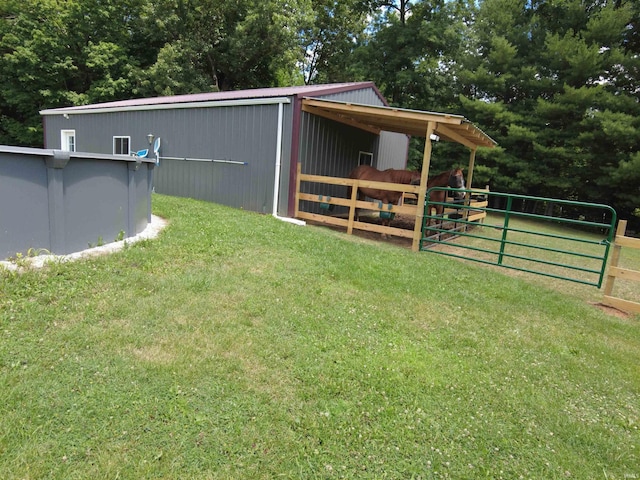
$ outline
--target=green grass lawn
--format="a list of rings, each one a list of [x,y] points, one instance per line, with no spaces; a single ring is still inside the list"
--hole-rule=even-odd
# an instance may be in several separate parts
[[[320,227],[299,227],[265,216],[206,203],[155,195],[153,211],[171,222],[161,235],[111,255],[22,273],[0,271],[0,477],[4,479],[172,479],[373,478],[378,479],[441,478],[624,479],[640,477],[640,318],[609,316],[584,300],[600,293],[592,286],[589,294],[556,288],[541,277],[507,275],[501,271],[447,257],[366,241]]]

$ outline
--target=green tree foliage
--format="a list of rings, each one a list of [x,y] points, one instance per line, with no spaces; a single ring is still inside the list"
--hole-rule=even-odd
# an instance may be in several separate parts
[[[361,37],[354,54],[355,64],[353,68],[355,77],[374,81],[391,104],[407,108],[431,111],[451,111],[456,99],[455,82],[455,66],[466,41],[466,27],[470,6],[463,1],[428,0],[416,2],[406,1],[389,2],[383,1],[376,3],[378,9],[365,35]],[[452,167],[452,159],[468,158],[468,153],[451,145],[441,144],[434,151],[432,167],[439,170]],[[424,138],[411,138],[408,163],[409,168],[421,168],[423,155]],[[456,160],[455,164],[463,163]]]
[[[374,19],[371,30],[358,47],[356,55],[360,76],[373,80],[391,104],[405,107],[432,110],[439,109],[450,104],[454,96],[451,65],[462,42],[461,2],[446,2],[442,0],[430,0],[419,2],[398,2],[395,8],[382,8]],[[382,2],[385,6],[390,2]]]
[[[0,143],[36,146],[42,145],[41,109],[138,97],[302,83],[303,79],[299,66],[304,56],[299,34],[311,19],[310,0],[273,0],[257,2],[246,0],[227,2],[223,0],[157,0],[0,0],[0,134]]]
[[[162,0],[150,3],[148,10],[148,36],[161,44],[156,62],[148,69],[140,73],[137,95],[161,95],[272,86],[285,82],[289,84],[302,82],[302,75],[298,67],[304,55],[300,40],[300,33],[307,25],[311,17],[311,8],[309,0],[275,0],[256,2],[245,0],[230,2],[222,0]]]
[[[5,1],[0,10],[1,21],[0,26],[0,75],[2,79],[0,86],[0,142],[21,145],[42,145],[41,119],[38,112],[41,108],[81,104],[126,98],[131,94],[130,75],[138,62],[131,52],[136,40],[134,19],[139,17],[141,0],[115,0],[109,3],[96,0],[69,0],[65,2],[54,0]]]
[[[638,58],[638,41],[632,27],[638,18],[638,7],[631,2],[567,0],[562,1],[486,0],[480,4],[470,29],[468,51],[459,61],[460,111],[484,127],[500,144],[500,149],[480,153],[476,179],[480,182],[490,182],[494,190],[609,204],[614,206],[622,217],[629,218],[640,203],[640,171],[636,168],[640,141]]]
[[[368,17],[373,13],[375,6],[372,2],[361,0],[314,0],[313,5],[313,18],[304,31],[303,39],[306,52],[303,69],[306,83],[328,83],[350,81],[356,77],[354,70],[354,49],[365,33],[368,26]]]

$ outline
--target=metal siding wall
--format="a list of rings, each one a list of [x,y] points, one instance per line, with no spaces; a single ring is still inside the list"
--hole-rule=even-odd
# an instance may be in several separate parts
[[[374,154],[374,160],[373,165],[380,170],[390,168],[405,169],[407,159],[408,139],[406,135],[393,132],[381,132],[381,134],[376,140],[372,147],[368,150]],[[372,87],[358,90],[350,91],[319,97],[324,99],[337,101],[357,103],[366,105],[383,106],[383,102]]]
[[[47,170],[42,157],[0,153],[0,260],[26,251],[30,248],[50,248],[47,179]]]
[[[235,160],[248,162],[247,166],[174,160],[163,160],[154,173],[155,190],[164,194],[197,198],[249,210],[268,213],[272,211],[278,105],[238,106],[160,110],[71,115],[69,119],[58,116],[45,116],[46,145],[50,148],[60,148],[60,129],[72,129],[76,131],[77,150],[100,153],[112,153],[112,136],[130,136],[132,150],[149,148],[146,137],[149,132],[162,139],[161,156]],[[301,122],[299,160],[303,162],[303,172],[345,177],[357,164],[359,150],[374,152],[374,162],[399,168],[394,159],[406,157],[406,144],[374,135],[334,122],[302,114]],[[290,185],[293,103],[283,105],[284,115],[283,144],[278,213],[286,216]],[[355,90],[317,97],[326,99],[373,105],[384,105],[373,88]]]
[[[384,170],[389,168],[400,169],[406,169],[409,139],[407,135],[393,132],[382,131],[379,138],[378,147],[376,154],[377,160],[377,169]]]
[[[374,166],[380,169],[393,168],[404,168],[406,161],[408,139],[405,135],[388,132],[384,132],[379,136],[336,122],[303,112],[301,121],[300,144],[300,159],[303,173],[341,177],[347,177],[350,171],[357,166],[360,151],[372,152],[374,156]],[[363,89],[316,97],[331,100],[380,106],[385,105],[372,88]],[[346,187],[336,186],[303,185],[300,190],[331,196],[347,196]],[[318,205],[304,202],[302,209],[319,213]],[[335,207],[335,213],[340,213],[345,208]]]
[[[280,182],[278,200],[278,214],[282,216],[288,216],[288,211],[289,191],[292,187],[295,191],[295,183],[290,185],[291,156],[293,113],[293,102],[288,104],[283,104],[283,121],[282,144],[280,178]],[[275,150],[274,152],[274,162],[275,160]]]
[[[117,232],[127,230],[128,200],[128,171],[124,162],[120,162],[122,168],[114,169],[114,162],[108,161],[87,161],[83,159],[71,159],[66,167],[62,170],[64,178],[64,206],[65,232],[67,253],[86,249],[89,245],[96,246],[100,243],[114,242]]]
[[[166,193],[183,196],[190,196],[248,210],[263,212],[270,211],[272,204],[272,189],[275,165],[275,152],[277,105],[264,106],[226,107],[211,109],[182,110],[181,125],[192,125],[192,130],[198,130],[199,139],[193,139],[192,143],[185,142],[186,133],[177,145],[173,144],[171,150],[163,150],[162,155],[168,156],[219,159],[248,162],[247,166],[227,164],[169,160],[162,160],[158,173],[156,189],[163,194],[163,188],[167,189]],[[164,167],[178,161],[182,168],[167,177],[164,173],[171,174]],[[196,125],[192,124],[188,117],[195,112]],[[198,128],[198,124],[206,126]]]
[[[155,130],[156,122],[145,114],[149,112],[119,112],[107,114],[93,114],[71,115],[66,120],[61,116],[44,116],[45,128],[45,148],[61,149],[60,130],[76,130],[76,151],[109,154],[113,154],[113,136],[131,136],[131,141],[130,145],[132,152],[150,147],[147,141],[147,133],[153,133],[158,136]],[[170,129],[164,128],[165,133]]]
[[[355,153],[355,165],[357,165],[358,154],[360,150],[374,153],[374,166],[381,170],[389,168],[394,168],[401,169],[405,168],[407,159],[408,139],[406,135],[393,132],[381,132],[380,136],[376,138],[374,142],[367,146],[360,148]],[[373,88],[368,88],[317,97],[329,100],[357,103],[367,105],[383,106],[384,104]],[[326,170],[316,173],[320,175],[333,175],[331,172],[341,171],[341,168],[336,165],[325,164]],[[341,155],[333,155],[337,162]],[[350,127],[344,125],[343,128],[354,130]],[[347,176],[349,169],[345,175],[335,175],[336,176]],[[349,164],[351,168],[355,168],[353,164]],[[362,134],[361,130],[355,130],[359,133]]]
[[[76,129],[77,150],[101,153],[112,153],[112,136],[131,136],[132,151],[149,147],[146,137],[149,132],[161,138],[161,157],[220,159],[248,162],[246,166],[229,164],[162,159],[154,174],[154,185],[157,192],[171,195],[197,198],[257,212],[271,212],[273,199],[278,104],[263,105],[142,111],[73,115],[67,120],[60,117],[45,117],[48,146],[60,147],[60,129]],[[289,187],[286,180],[284,187]]]
[[[362,89],[343,92],[335,94],[320,96],[313,96],[322,99],[357,103],[367,105],[383,106],[384,104],[372,88],[365,88],[367,89]]]

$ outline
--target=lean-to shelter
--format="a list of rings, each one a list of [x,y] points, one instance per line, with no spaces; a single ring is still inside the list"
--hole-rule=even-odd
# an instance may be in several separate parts
[[[418,198],[418,205],[424,205],[432,151],[432,140],[437,139],[459,143],[469,148],[470,152],[466,183],[468,188],[472,187],[473,174],[476,152],[479,147],[493,148],[497,145],[494,140],[462,116],[450,114],[421,111],[384,106],[374,106],[319,99],[305,98],[302,102],[302,111],[358,128],[371,133],[378,134],[383,131],[401,133],[413,136],[425,137],[425,147],[423,155],[421,182]],[[418,238],[414,237],[413,249],[418,250]],[[416,224],[422,220],[419,214],[416,218]]]

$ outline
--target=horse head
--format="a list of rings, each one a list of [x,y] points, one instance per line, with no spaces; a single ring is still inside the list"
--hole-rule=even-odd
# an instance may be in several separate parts
[[[465,184],[463,171],[459,167],[450,172],[448,183],[449,188],[461,189],[465,189]],[[465,194],[464,192],[458,192],[453,192],[454,199],[458,200],[464,198]]]

